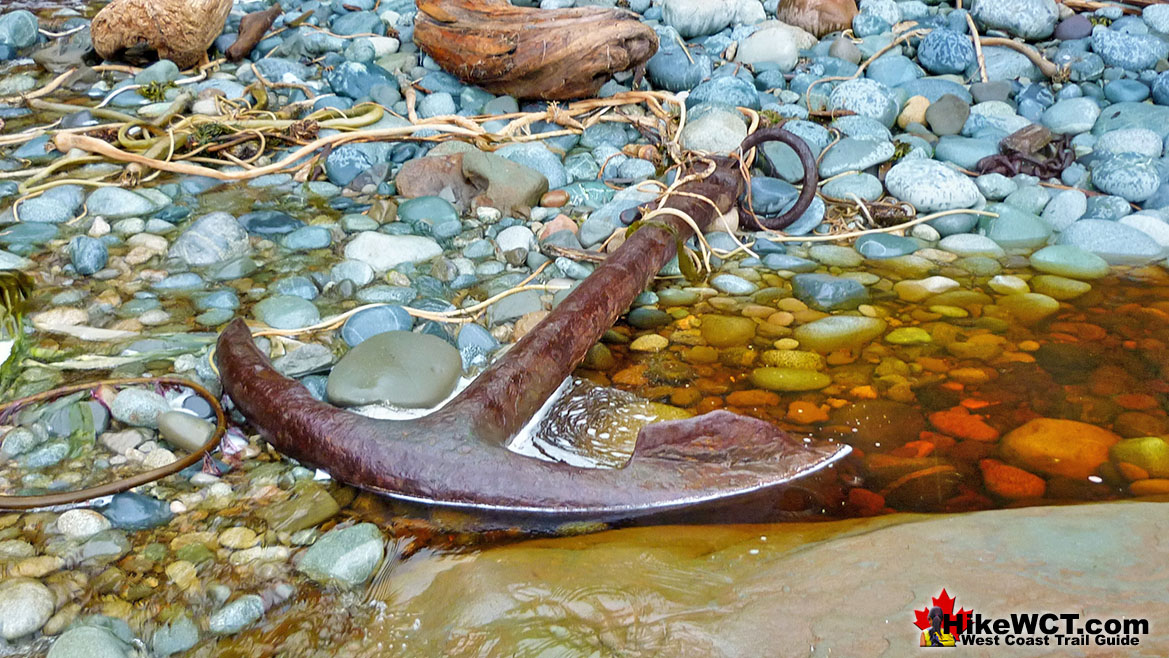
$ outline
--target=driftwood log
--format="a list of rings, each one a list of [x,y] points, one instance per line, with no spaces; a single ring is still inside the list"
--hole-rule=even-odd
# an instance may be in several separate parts
[[[545,10],[512,6],[507,0],[417,0],[419,11],[415,18],[414,41],[444,69],[466,83],[480,86],[491,92],[529,99],[560,100],[593,96],[612,74],[641,66],[657,51],[657,34],[628,10],[587,7]]]
[[[109,59],[130,48],[144,46],[158,53],[158,57],[171,60],[181,68],[189,68],[199,63],[210,46],[222,31],[234,0],[114,0],[95,16],[91,25],[91,34],[94,48],[101,57]]]
[[[791,25],[799,27],[813,34],[818,38],[830,33],[850,28],[852,20],[858,12],[855,0],[780,0],[776,12],[777,19]]]
[[[718,505],[779,487],[823,468],[850,452],[846,445],[807,448],[767,422],[719,411],[685,421],[653,424],[642,430],[632,459],[623,469],[585,469],[530,458],[509,451],[505,444],[542,406],[607,329],[675,253],[676,236],[689,237],[692,228],[683,220],[666,214],[636,231],[532,331],[442,409],[413,421],[378,420],[346,411],[314,399],[303,385],[278,373],[256,346],[243,319],[234,320],[219,337],[216,355],[225,391],[248,420],[279,451],[325,469],[341,481],[400,500],[498,515],[561,521],[631,518],[701,505]],[[710,199],[716,207],[694,196],[673,195],[665,205],[688,213],[701,228],[734,207],[744,185],[736,160],[716,158],[717,167],[707,178],[683,185],[681,191]]]

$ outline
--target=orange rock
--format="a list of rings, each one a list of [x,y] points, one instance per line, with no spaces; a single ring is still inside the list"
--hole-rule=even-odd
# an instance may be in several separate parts
[[[862,515],[874,515],[880,513],[885,506],[885,500],[883,496],[879,494],[863,488],[854,488],[849,490],[848,495],[848,503],[852,506],[856,508],[858,513]]]
[[[1130,492],[1136,496],[1159,495],[1169,494],[1169,479],[1154,478],[1134,482],[1129,485]]]
[[[1116,463],[1117,470],[1130,482],[1140,480],[1148,479],[1149,475],[1148,471],[1141,467],[1131,463],[1121,461]]]
[[[876,390],[870,385],[853,387],[849,392],[852,397],[860,399],[877,399],[878,395]]]
[[[817,405],[810,402],[797,400],[790,403],[787,410],[786,419],[792,422],[802,424],[811,424],[824,422],[828,420],[828,415],[826,411]]]
[[[569,194],[563,190],[552,190],[543,195],[540,202],[541,206],[558,208],[567,204],[569,200]]]
[[[923,458],[928,456],[933,453],[936,447],[934,443],[923,440],[911,441],[891,451],[890,454],[898,457],[913,458]]]
[[[920,433],[920,440],[933,444],[936,450],[944,452],[949,450],[955,446],[957,442],[954,438],[946,435],[926,430]]]
[[[614,384],[629,386],[644,386],[648,381],[644,375],[648,366],[639,364],[624,369],[616,373],[611,377]]]
[[[722,398],[710,396],[712,397],[706,397],[699,401],[696,409],[698,414],[704,414],[722,408],[724,405]]]
[[[1131,410],[1146,410],[1155,408],[1159,406],[1157,399],[1150,395],[1138,393],[1116,395],[1113,399],[1120,407]]]
[[[1058,475],[1077,480],[1084,480],[1095,474],[1097,469],[1109,459],[1109,449],[1121,439],[1118,435],[1097,426],[1077,421],[1049,418],[1037,418],[1006,434],[1000,444],[1000,451],[1006,460],[1030,471],[1050,475]]]
[[[935,412],[929,416],[930,423],[944,433],[959,438],[988,442],[992,442],[998,439],[1000,435],[999,431],[986,423],[981,416],[973,414],[964,406],[958,406],[947,410]]]
[[[727,403],[733,406],[747,408],[754,407],[777,406],[780,402],[780,396],[773,392],[756,389],[736,391],[727,396]]]
[[[701,398],[700,392],[692,388],[677,388],[670,393],[670,403],[675,406],[688,407],[698,403]]]
[[[1043,497],[1047,484],[1044,479],[1024,470],[993,459],[982,459],[979,464],[987,490],[997,496],[1010,500],[1018,500]]]
[[[562,214],[560,214],[544,225],[539,234],[539,239],[543,240],[556,233],[562,231],[568,231],[574,234],[578,233],[578,225],[570,218]]]

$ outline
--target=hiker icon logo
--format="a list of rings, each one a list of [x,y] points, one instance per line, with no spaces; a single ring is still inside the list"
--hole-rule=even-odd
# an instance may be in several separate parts
[[[939,595],[931,598],[931,606],[915,611],[915,625],[920,631],[919,647],[955,647],[959,637],[968,624],[971,611],[960,609],[958,613],[954,613],[955,598],[950,596],[943,587]]]

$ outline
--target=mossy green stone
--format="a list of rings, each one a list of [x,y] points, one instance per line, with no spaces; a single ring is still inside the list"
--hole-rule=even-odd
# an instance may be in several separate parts
[[[1101,257],[1073,245],[1052,245],[1043,248],[1031,255],[1030,260],[1032,267],[1042,272],[1077,279],[1096,279],[1106,276],[1110,270],[1108,263]]]
[[[761,358],[763,363],[767,366],[807,370],[822,370],[825,366],[824,357],[814,352],[795,350],[767,350],[762,353]]]
[[[750,378],[754,385],[766,389],[776,391],[802,391],[817,390],[827,387],[831,382],[831,378],[826,374],[817,371],[795,368],[771,367],[761,367],[752,371]]]
[[[795,328],[794,337],[802,347],[819,352],[829,352],[844,348],[858,347],[881,335],[887,326],[882,320],[860,316],[829,316]]]
[[[694,304],[699,300],[699,296],[696,292],[674,288],[667,288],[657,292],[660,303],[667,306],[689,306]]]
[[[1059,302],[1050,296],[1038,293],[1025,293],[1004,296],[996,302],[999,306],[1008,310],[1016,320],[1025,325],[1032,325],[1057,312],[1059,308]]]
[[[1115,462],[1126,462],[1137,466],[1148,472],[1150,477],[1157,478],[1169,478],[1169,444],[1163,438],[1153,436],[1120,440],[1110,448],[1110,458]]]
[[[932,341],[930,334],[926,331],[918,327],[904,327],[893,330],[884,337],[886,341],[893,344],[904,345],[928,343]]]
[[[1034,292],[1047,295],[1057,300],[1067,300],[1076,298],[1090,291],[1091,285],[1083,281],[1055,275],[1044,274],[1033,277],[1030,281],[1030,285]]]
[[[722,348],[748,344],[755,336],[756,326],[754,321],[749,318],[719,315],[707,315],[702,318],[701,334],[710,346]]]

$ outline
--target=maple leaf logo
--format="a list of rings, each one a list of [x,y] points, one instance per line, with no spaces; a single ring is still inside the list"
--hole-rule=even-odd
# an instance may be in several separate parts
[[[962,608],[955,614],[954,609],[956,598],[949,595],[944,588],[937,597],[932,597],[930,606],[914,611],[915,617],[915,626],[921,630],[930,629],[929,613],[930,607],[937,606],[941,608],[944,615],[948,618],[957,618],[959,624],[958,633],[964,631],[968,625],[970,616],[974,611]]]

